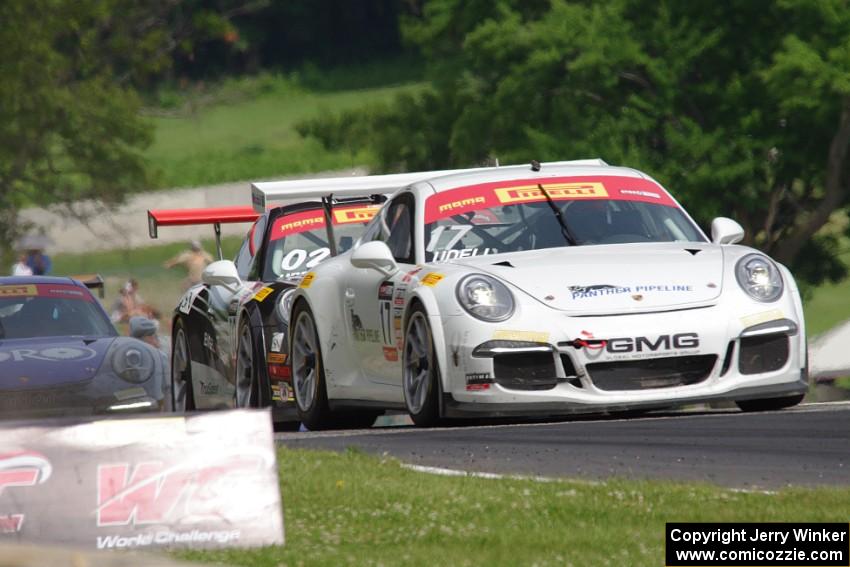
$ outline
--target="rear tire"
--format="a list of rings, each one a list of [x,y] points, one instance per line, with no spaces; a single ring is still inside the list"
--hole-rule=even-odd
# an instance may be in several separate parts
[[[776,398],[737,401],[736,403],[741,410],[745,412],[770,411],[775,411],[794,406],[800,403],[804,399],[804,394],[795,395],[795,396]]]
[[[440,421],[439,408],[439,400],[441,392],[440,373],[434,350],[433,340],[429,322],[424,309],[421,305],[415,304],[407,321],[403,351],[402,382],[405,404],[413,423],[420,427],[430,427],[438,425]]]
[[[298,415],[301,422],[310,430],[330,429],[334,426],[328,403],[323,361],[315,321],[310,308],[304,302],[300,302],[295,308],[292,319],[290,351],[292,381]]]
[[[191,373],[191,353],[185,328],[182,319],[177,319],[173,332],[171,367],[171,407],[173,411],[183,413],[195,410]]]

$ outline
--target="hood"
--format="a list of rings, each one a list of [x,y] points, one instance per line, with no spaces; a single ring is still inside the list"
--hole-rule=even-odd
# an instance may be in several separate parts
[[[583,314],[609,314],[633,311],[650,311],[681,308],[712,301],[721,294],[723,281],[723,254],[720,247],[701,243],[627,244],[570,247],[466,258],[452,263],[486,272],[512,284],[551,308]]]
[[[93,378],[102,364],[114,337],[100,338],[84,338],[70,339],[66,337],[51,337],[47,338],[4,340],[0,341],[0,390],[16,390],[35,389],[81,382]]]

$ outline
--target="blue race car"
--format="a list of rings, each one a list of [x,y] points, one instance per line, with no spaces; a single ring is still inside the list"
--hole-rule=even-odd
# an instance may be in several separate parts
[[[30,277],[0,277],[0,415],[4,418],[21,418],[149,411],[160,411],[165,396],[167,361],[155,348],[137,339],[119,336],[102,306],[83,283],[69,278],[34,276]]]

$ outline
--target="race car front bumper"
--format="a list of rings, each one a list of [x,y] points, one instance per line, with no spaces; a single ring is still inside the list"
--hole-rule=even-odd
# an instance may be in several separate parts
[[[794,311],[774,309],[738,316],[716,305],[684,310],[599,317],[535,316],[535,331],[483,328],[464,317],[445,317],[442,321],[447,332],[447,381],[444,385],[443,412],[447,417],[539,415],[543,416],[663,408],[715,401],[792,397],[807,392],[805,340]]]

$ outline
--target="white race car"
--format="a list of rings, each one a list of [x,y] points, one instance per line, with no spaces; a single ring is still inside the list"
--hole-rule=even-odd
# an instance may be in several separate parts
[[[719,400],[734,400],[742,410],[780,409],[799,403],[807,389],[806,341],[800,295],[790,272],[757,250],[739,245],[744,229],[730,218],[716,218],[709,239],[669,193],[650,177],[633,169],[609,166],[599,159],[567,162],[344,179],[312,180],[308,192],[320,184],[336,195],[373,186],[376,193],[395,190],[350,252],[322,263],[304,277],[292,298],[289,337],[294,390],[299,416],[310,430],[335,426],[335,415],[367,414],[390,409],[405,409],[417,425],[433,425],[444,417],[557,416],[585,412],[644,410]],[[297,198],[298,181],[279,189]],[[254,206],[262,206],[265,197],[255,187]]]

